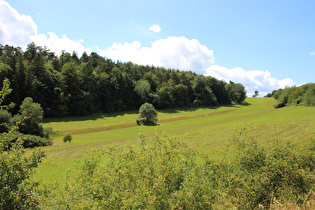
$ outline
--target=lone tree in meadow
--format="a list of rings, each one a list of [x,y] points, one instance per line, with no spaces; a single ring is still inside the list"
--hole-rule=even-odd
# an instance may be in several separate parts
[[[255,90],[255,94],[251,97],[256,98],[258,95],[259,97],[259,91]]]
[[[144,103],[140,108],[139,110],[139,114],[137,122],[137,124],[156,124],[157,122],[157,114],[158,114],[156,110],[152,104],[148,103]]]

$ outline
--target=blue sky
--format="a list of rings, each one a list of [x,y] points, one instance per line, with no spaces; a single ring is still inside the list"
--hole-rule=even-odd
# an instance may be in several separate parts
[[[32,41],[39,45],[45,45],[57,54],[63,49],[80,53],[94,51],[103,56],[122,61],[131,61],[135,63],[161,66],[184,70],[191,70],[201,74],[212,76],[227,81],[239,82],[245,85],[248,95],[252,95],[255,90],[259,91],[261,96],[276,89],[315,81],[315,0],[298,0],[294,1],[284,0],[261,1],[247,0],[197,0],[193,1],[161,0],[157,1],[151,0],[122,1],[116,0],[92,0],[88,1],[76,0],[56,0],[52,1],[34,0],[0,0],[0,43],[25,47]]]

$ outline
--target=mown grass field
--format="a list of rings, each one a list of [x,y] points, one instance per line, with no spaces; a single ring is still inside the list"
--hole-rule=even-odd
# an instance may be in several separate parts
[[[277,140],[305,144],[310,138],[315,137],[315,107],[292,106],[274,110],[273,105],[277,102],[271,98],[248,98],[244,104],[238,105],[209,108],[200,108],[196,109],[192,108],[172,110],[163,110],[159,111],[157,126],[137,126],[136,121],[138,113],[134,112],[107,114],[95,114],[90,116],[80,117],[73,117],[57,119],[45,119],[44,123],[44,127],[52,127],[54,131],[58,131],[57,135],[53,137],[54,142],[53,146],[42,148],[47,151],[47,156],[39,168],[33,179],[46,183],[63,183],[66,178],[67,172],[75,170],[75,164],[82,158],[86,156],[91,149],[105,146],[118,144],[127,145],[137,144],[140,131],[144,133],[147,139],[157,130],[164,132],[170,135],[185,136],[185,140],[192,146],[197,146],[205,153],[214,157],[219,156],[221,151],[228,145],[235,131],[243,127],[250,127],[250,135],[255,136],[258,140],[267,143]],[[62,143],[63,136],[68,133],[73,137],[72,143]]]

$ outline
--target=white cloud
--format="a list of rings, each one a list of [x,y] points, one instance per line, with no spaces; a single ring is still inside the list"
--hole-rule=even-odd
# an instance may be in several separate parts
[[[9,45],[20,46],[24,48],[31,42],[30,37],[37,34],[37,26],[31,17],[26,15],[20,14],[6,2],[2,0],[0,0],[0,43]]]
[[[231,69],[224,67],[216,65],[211,65],[207,70],[206,76],[211,76],[223,80],[227,82],[231,81],[242,84],[246,87],[248,96],[252,96],[255,90],[258,90],[261,97],[272,91],[280,88],[284,88],[287,86],[291,86],[295,85],[292,79],[288,78],[283,79],[279,80],[273,77],[271,77],[271,73],[268,71],[260,71],[258,70],[246,71],[240,67]]]
[[[315,55],[315,51],[311,51],[313,52],[310,52],[310,55]]]
[[[148,29],[154,32],[159,33],[161,30],[160,26],[156,24],[153,25]]]
[[[63,36],[59,38],[55,33],[49,32],[48,33],[49,37],[43,34],[39,34],[31,37],[31,39],[36,45],[43,46],[47,46],[47,48],[59,55],[61,54],[62,50],[64,50],[67,52],[71,53],[74,51],[80,56],[85,50],[89,55],[92,51],[92,47],[87,49],[82,45],[83,41],[83,40],[80,39],[79,41],[74,41],[66,37],[68,36],[64,35],[61,35]]]
[[[183,36],[181,37],[169,37],[165,39],[161,39],[153,42],[151,47],[141,47],[141,43],[137,41],[130,43],[115,43],[110,47],[103,50],[99,50],[98,52],[100,55],[108,57],[115,60],[127,61],[131,61],[138,64],[159,66],[169,68],[184,70],[190,70],[199,73],[205,73],[206,68],[211,64],[213,64],[215,59],[213,54],[213,50],[209,50],[206,46],[202,45],[198,40],[194,39],[190,40]]]
[[[93,50],[90,48],[86,49],[82,44],[84,40],[74,41],[63,35],[59,38],[56,34],[50,32],[48,33],[49,37],[44,34],[37,34],[37,26],[31,17],[26,15],[20,14],[6,2],[2,0],[0,0],[0,43],[5,44],[22,47],[25,50],[28,44],[32,42],[39,46],[47,46],[47,48],[59,55],[63,49],[64,50],[71,53],[75,50],[80,56],[86,50],[88,54]]]

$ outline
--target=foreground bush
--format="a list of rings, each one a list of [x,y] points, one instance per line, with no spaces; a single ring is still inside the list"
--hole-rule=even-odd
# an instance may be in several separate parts
[[[234,204],[239,207],[251,209],[263,206],[268,208],[273,202],[282,203],[305,204],[309,194],[315,185],[315,178],[314,174],[315,164],[315,142],[313,139],[309,145],[293,145],[287,142],[281,142],[277,139],[272,145],[266,146],[258,143],[254,137],[250,137],[246,129],[242,129],[237,136],[234,137],[234,141],[231,148],[233,163],[230,163],[230,169],[227,176],[229,181],[229,185],[226,189]]]
[[[40,205],[39,198],[34,192],[34,190],[37,185],[38,184],[29,180],[30,176],[41,161],[41,160],[45,155],[43,151],[37,150],[33,151],[32,155],[26,155],[22,147],[20,137],[17,142],[18,143],[13,144],[9,150],[5,151],[1,149],[0,152],[0,209],[39,209]],[[4,142],[0,142],[0,148],[4,148],[1,144]]]
[[[12,123],[12,117],[11,113],[6,110],[2,109],[0,109],[0,133],[4,132],[8,132]]]
[[[197,150],[190,147],[179,138],[170,137],[157,133],[148,142],[140,135],[140,148],[115,146],[104,149],[94,150],[83,162],[78,165],[78,171],[71,175],[64,189],[57,193],[47,187],[42,192],[45,205],[50,208],[89,209],[93,208],[108,209],[206,209],[217,208],[222,209],[235,207],[242,209],[255,209],[259,207],[268,208],[275,203],[291,203],[305,207],[315,183],[315,140],[308,145],[299,147],[295,145],[277,143],[266,146],[257,143],[254,137],[248,137],[245,130],[241,130],[238,135],[234,136],[233,140],[222,160],[212,160]]]
[[[203,209],[211,208],[212,204],[216,202],[217,196],[208,179],[205,179],[204,168],[205,167],[202,163],[202,156],[195,150],[190,148],[180,140],[176,138],[172,138],[162,135],[154,135],[148,145],[141,136],[140,150],[130,147],[125,150],[123,147],[111,147],[104,150],[94,151],[79,167],[78,177],[74,178],[76,183],[68,183],[66,188],[67,192],[59,198],[61,200],[46,198],[47,203],[52,207],[63,204],[73,209],[83,208],[118,209],[132,208],[137,209],[169,209],[180,208]],[[101,160],[105,157],[109,158],[104,162]],[[56,203],[51,204],[52,200]]]

